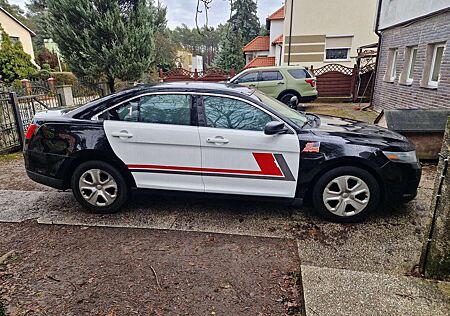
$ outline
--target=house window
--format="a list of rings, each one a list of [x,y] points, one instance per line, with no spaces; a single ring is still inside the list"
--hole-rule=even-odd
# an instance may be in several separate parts
[[[349,48],[338,48],[328,49],[327,47],[326,52],[326,59],[329,60],[348,60]]]
[[[439,44],[434,46],[433,55],[430,70],[430,75],[428,85],[433,87],[437,87],[440,77],[440,72],[442,60],[443,55],[445,47],[443,44]]]
[[[16,44],[19,40],[19,37],[11,36],[9,37],[12,44]]]
[[[402,84],[407,85],[411,85],[413,81],[413,76],[415,65],[416,64],[418,47],[416,46],[409,46],[411,47],[406,47],[405,54],[405,62],[403,70],[400,77],[399,83]]]
[[[423,74],[422,79],[419,85],[424,88],[437,89],[440,78],[441,72],[441,65],[445,51],[445,43],[435,43],[427,45],[425,63],[423,70]]]
[[[325,61],[348,61],[350,58],[350,50],[352,46],[352,42],[353,36],[348,35],[344,36],[326,36],[325,55]]]
[[[396,77],[396,70],[398,55],[398,50],[399,49],[395,48],[393,49],[389,49],[388,58],[388,65],[384,79],[384,81],[390,82],[394,82],[394,81]]]

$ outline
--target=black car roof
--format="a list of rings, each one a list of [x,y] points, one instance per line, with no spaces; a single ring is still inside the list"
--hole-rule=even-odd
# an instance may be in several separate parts
[[[93,101],[67,114],[68,117],[83,118],[86,116],[91,116],[93,112],[104,109],[113,103],[148,92],[170,91],[183,92],[190,92],[215,93],[227,95],[240,95],[249,98],[253,94],[255,90],[247,87],[228,83],[218,83],[195,81],[179,81],[181,82],[176,82],[152,84],[139,84],[132,88],[116,93],[107,96]]]

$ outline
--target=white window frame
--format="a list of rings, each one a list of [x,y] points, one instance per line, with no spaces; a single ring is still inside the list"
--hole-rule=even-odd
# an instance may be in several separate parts
[[[428,85],[429,87],[436,88],[438,87],[438,84],[440,80],[441,68],[442,64],[442,60],[441,59],[441,64],[439,68],[439,73],[437,82],[432,80],[433,74],[434,69],[436,61],[436,55],[438,48],[443,48],[442,58],[443,58],[445,51],[445,44],[443,43],[441,44],[435,44],[433,48],[433,53],[431,62],[429,70]]]
[[[324,61],[327,62],[339,62],[350,61],[350,55],[351,47],[325,47],[324,54]],[[347,49],[347,58],[343,59],[328,59],[326,58],[327,54],[326,54],[328,49]]]
[[[399,52],[397,47],[396,49],[392,49],[393,53],[393,55],[390,66],[389,70],[390,70],[389,76],[389,80],[390,82],[394,82],[397,76],[397,70],[396,72],[398,57]]]
[[[417,60],[418,46],[411,46],[406,49],[409,49],[409,58],[406,70],[406,81],[405,81],[407,85],[411,85],[412,84],[414,80],[412,76],[414,72],[414,67],[417,62]],[[414,52],[416,53],[416,58],[414,66],[413,63],[412,65],[413,60]]]

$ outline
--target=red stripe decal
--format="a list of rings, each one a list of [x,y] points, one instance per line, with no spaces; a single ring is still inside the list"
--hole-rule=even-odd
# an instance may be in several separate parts
[[[279,176],[283,176],[283,174],[278,166],[272,153],[253,153],[253,155],[260,169],[261,170],[241,170],[229,169],[211,168],[189,167],[176,166],[154,165],[148,165],[134,164],[126,165],[130,169],[152,169],[167,170],[182,171],[203,172],[222,173],[237,174],[260,175]]]

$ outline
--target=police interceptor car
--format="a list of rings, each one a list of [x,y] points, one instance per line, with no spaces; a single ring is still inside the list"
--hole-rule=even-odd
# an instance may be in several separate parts
[[[279,198],[299,203],[308,198],[322,216],[335,221],[357,221],[362,219],[384,201],[407,202],[415,197],[421,173],[414,146],[403,136],[380,127],[352,120],[300,113],[257,90],[230,84],[184,82],[142,86],[101,98],[71,111],[62,109],[38,113],[27,130],[24,154],[27,173],[32,180],[62,190],[71,189],[75,197],[82,206],[91,211],[108,213],[119,210],[126,202],[133,188],[137,188]]]

